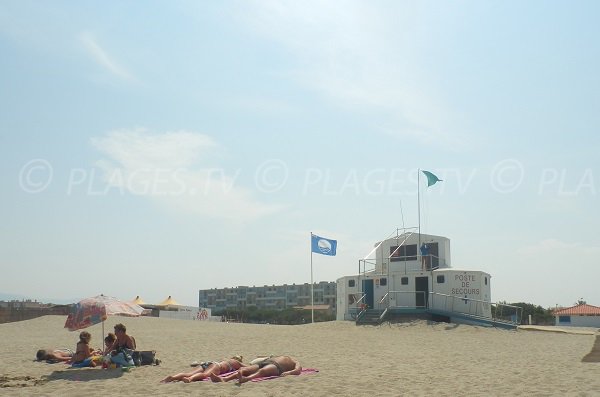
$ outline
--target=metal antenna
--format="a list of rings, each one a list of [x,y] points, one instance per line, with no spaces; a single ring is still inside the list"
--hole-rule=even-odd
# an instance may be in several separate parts
[[[405,226],[404,218],[403,213],[402,202],[400,199],[400,207],[402,223],[403,234],[406,231]]]

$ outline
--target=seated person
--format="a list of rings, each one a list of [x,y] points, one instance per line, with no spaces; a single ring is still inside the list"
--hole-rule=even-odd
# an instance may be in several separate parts
[[[110,349],[110,358],[111,362],[121,366],[133,366],[134,364],[132,356],[133,352],[136,348],[135,339],[127,334],[125,325],[119,323],[114,326],[114,332],[116,339]]]
[[[76,351],[72,358],[72,366],[81,367],[89,366],[94,367],[97,365],[93,359],[94,348],[93,350],[88,343],[91,341],[91,337],[90,333],[86,331],[82,331],[79,337],[80,339],[76,346]]]
[[[109,332],[107,336],[104,338],[105,346],[104,350],[103,351],[103,355],[109,355],[112,350],[112,347],[116,339],[116,337],[114,333]]]
[[[163,383],[182,380],[183,382],[188,383],[201,380],[209,377],[216,376],[222,373],[228,373],[239,369],[245,366],[242,362],[243,356],[235,356],[229,359],[221,361],[210,361],[201,363],[198,368],[190,372],[177,374],[169,376],[160,382]]]
[[[52,363],[55,362],[70,362],[74,353],[69,349],[43,349],[37,351],[36,355],[37,361],[45,360]]]
[[[301,373],[302,368],[298,361],[288,356],[274,356],[265,359],[257,363],[240,369],[234,373],[225,377],[221,377],[211,374],[210,377],[213,382],[226,382],[237,378],[239,384],[249,381],[255,378],[273,376],[278,376],[297,375]]]

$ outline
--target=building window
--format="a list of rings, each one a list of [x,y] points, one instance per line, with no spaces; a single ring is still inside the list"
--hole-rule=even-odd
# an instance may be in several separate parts
[[[559,316],[559,323],[571,323],[571,316]]]
[[[387,284],[387,279],[385,278],[381,278],[380,281],[380,286],[386,286]]]
[[[348,281],[348,287],[355,287],[355,280],[352,279]]]
[[[485,286],[486,285],[488,284],[488,280],[487,277],[484,277]]]
[[[408,285],[408,281],[409,281],[408,277],[402,277],[401,280],[401,285]]]
[[[392,246],[390,248],[390,259],[392,262],[403,261],[413,261],[417,259],[417,244],[412,244],[414,245]]]
[[[444,275],[438,275],[437,278],[437,283],[440,284],[444,283],[445,282],[445,278]]]

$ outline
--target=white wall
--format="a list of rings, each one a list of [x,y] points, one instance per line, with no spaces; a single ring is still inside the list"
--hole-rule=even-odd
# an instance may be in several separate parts
[[[159,310],[159,317],[162,318],[190,320],[209,321],[211,314],[211,308],[199,308],[184,307],[177,311]]]
[[[486,303],[476,302],[479,301],[491,302],[491,296],[490,275],[484,272],[478,271],[471,271],[449,270],[448,269],[433,271],[432,287],[434,292],[450,295],[452,297],[434,296],[433,298],[432,307],[443,310],[466,313],[480,316],[491,317],[491,305]],[[444,283],[437,283],[437,275],[444,275],[445,278]],[[463,296],[471,300],[468,301],[462,301]]]
[[[404,241],[404,236],[399,239],[391,238],[383,241],[381,245],[377,248],[375,257],[377,262],[376,268],[378,273],[387,274],[388,271],[386,267],[381,264],[388,263],[390,273],[407,271],[411,273],[420,271],[422,266],[420,256],[419,239],[419,235],[415,233],[407,238],[403,245],[417,245],[417,259],[413,261],[392,261],[389,257],[391,247],[399,245]],[[439,264],[440,268],[449,268],[451,263],[450,260],[450,240],[444,237],[438,236],[421,234],[421,242],[430,243],[434,242],[438,244],[438,248]]]
[[[557,315],[555,318],[555,326],[565,326],[588,327],[600,327],[600,316],[584,316],[570,315],[571,321],[570,323],[559,323],[559,318]]]
[[[336,309],[336,320],[350,320],[351,318],[349,313],[349,309],[357,306],[353,303],[351,304],[348,299],[349,294],[355,294],[358,300],[360,287],[359,289],[358,283],[357,276],[347,276],[341,278],[337,280],[336,291],[337,308]],[[354,287],[349,287],[349,280],[354,280]]]

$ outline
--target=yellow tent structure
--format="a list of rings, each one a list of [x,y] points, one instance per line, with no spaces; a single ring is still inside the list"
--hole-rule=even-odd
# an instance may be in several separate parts
[[[156,305],[158,306],[181,306],[178,302],[173,299],[172,296],[167,296],[169,297],[162,302],[158,304]]]
[[[142,305],[147,303],[143,301],[139,295],[132,301],[132,302],[138,305]]]

